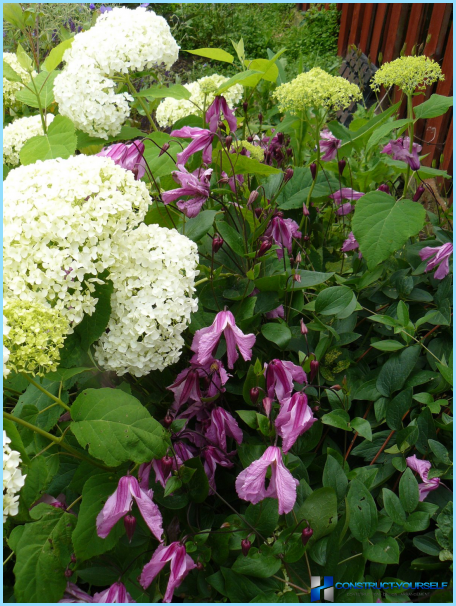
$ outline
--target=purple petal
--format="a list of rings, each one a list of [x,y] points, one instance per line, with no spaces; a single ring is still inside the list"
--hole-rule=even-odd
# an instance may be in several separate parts
[[[114,493],[109,497],[100,513],[98,515],[96,521],[98,537],[106,538],[113,527],[120,519],[130,511],[132,503],[131,485],[135,483],[139,486],[138,481],[133,476],[124,476],[119,481],[118,487]]]

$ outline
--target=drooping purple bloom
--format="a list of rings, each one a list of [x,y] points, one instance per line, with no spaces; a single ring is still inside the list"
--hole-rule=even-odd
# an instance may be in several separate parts
[[[346,252],[350,251],[355,250],[359,248],[359,244],[355,238],[353,232],[350,232],[348,238],[345,240],[341,249],[342,252]]]
[[[432,464],[426,460],[421,460],[417,459],[416,454],[412,456],[407,458],[406,460],[408,467],[419,474],[423,483],[418,485],[420,495],[419,500],[423,502],[430,492],[437,489],[440,483],[439,477],[428,479],[428,474]]]
[[[349,202],[343,204],[337,209],[336,214],[339,216],[345,216],[347,215],[354,210],[355,206],[353,205]]]
[[[125,586],[120,582],[115,582],[112,586],[105,590],[99,593],[95,593],[93,599],[93,603],[136,603],[136,601],[132,599],[131,595],[127,592]]]
[[[293,381],[301,384],[307,382],[307,377],[302,368],[289,361],[282,361],[278,359],[274,359],[268,364],[264,364],[264,375],[266,379],[266,389],[269,398],[274,399],[274,395],[279,402],[290,396],[294,387]]]
[[[191,173],[188,172],[183,165],[178,165],[179,170],[173,172],[173,176],[174,180],[182,185],[182,187],[164,192],[162,196],[163,203],[167,204],[184,196],[188,196],[191,198],[184,201],[178,200],[177,206],[187,217],[191,218],[197,216],[210,194],[210,180],[213,168],[202,171],[198,169]]]
[[[177,471],[185,461],[196,456],[189,446],[182,442],[176,442],[172,445],[176,456],[169,457],[172,462],[171,468],[164,463],[164,459],[154,459],[150,464],[154,470],[155,474],[155,481],[160,483],[165,489],[166,484],[172,473],[172,471]]]
[[[437,268],[434,274],[434,279],[441,280],[449,273],[449,258],[453,251],[453,243],[447,243],[438,247],[424,247],[419,253],[421,260],[423,261],[431,257],[435,257],[427,263],[425,271],[426,272],[432,271],[436,266]]]
[[[173,409],[176,413],[183,404],[187,403],[190,399],[194,401],[201,401],[200,378],[200,373],[196,368],[190,367],[180,372],[174,383],[166,388],[174,393],[174,400]]]
[[[385,193],[390,194],[390,189],[388,185],[389,184],[383,183],[377,189],[377,191],[381,191]]]
[[[341,204],[342,200],[351,200],[349,201],[357,200],[366,194],[356,191],[351,188],[341,188],[328,196],[332,199],[338,204]]]
[[[333,160],[337,155],[337,151],[341,146],[342,141],[336,138],[329,130],[326,129],[319,133],[322,138],[319,142],[320,150],[325,152],[321,159],[321,160],[328,161]]]
[[[290,256],[292,252],[292,239],[301,237],[298,224],[290,218],[285,219],[279,214],[272,218],[267,228],[264,233],[264,237],[272,237],[275,243],[282,248],[276,249],[277,257],[281,260],[283,257],[283,248],[287,249]]]
[[[277,432],[282,438],[282,448],[284,453],[287,453],[294,444],[299,436],[300,436],[312,427],[313,423],[317,421],[313,416],[312,410],[308,404],[307,396],[303,393],[295,393],[292,397],[286,399],[281,402],[281,409],[275,421]]]
[[[222,113],[229,126],[231,132],[235,132],[237,128],[237,122],[233,111],[229,107],[226,100],[223,96],[216,96],[214,100],[207,110],[206,117],[206,122],[209,123],[209,130],[214,133],[217,131],[220,114]]]
[[[197,127],[192,127],[186,126],[178,130],[171,131],[171,137],[191,138],[192,140],[188,147],[178,154],[177,155],[177,165],[185,165],[192,154],[202,151],[202,159],[205,164],[209,164],[212,160],[212,142],[215,135],[211,131]]]
[[[283,305],[279,305],[278,307],[270,311],[265,313],[265,316],[267,319],[284,318],[284,309]]]
[[[237,348],[245,361],[250,360],[252,355],[252,348],[256,339],[254,334],[249,334],[245,335],[236,325],[235,319],[233,315],[230,311],[222,311],[217,314],[211,326],[196,331],[192,343],[191,350],[197,354],[197,360],[199,364],[203,365],[211,359],[216,350],[223,332],[227,348],[228,368],[232,369],[238,357]]]
[[[244,176],[240,174],[228,178],[228,174],[224,171],[221,172],[221,177],[225,179],[227,179],[227,181],[233,193],[236,193],[236,181],[241,186],[244,182]]]
[[[109,157],[119,166],[120,166],[126,170],[132,171],[136,180],[140,180],[144,176],[146,169],[146,165],[143,157],[145,148],[144,143],[140,140],[136,140],[130,144],[118,143],[102,149],[96,156]]]
[[[203,461],[203,466],[208,479],[210,489],[209,494],[213,494],[216,489],[215,480],[215,474],[217,465],[227,468],[232,468],[234,465],[232,461],[228,458],[227,454],[223,453],[220,449],[214,446],[208,445],[202,449],[201,454]],[[232,454],[236,453],[234,450]]]
[[[239,474],[235,484],[237,493],[240,498],[255,504],[269,497],[278,499],[278,508],[279,514],[289,513],[293,508],[296,501],[296,486],[300,483],[291,474],[282,462],[282,454],[280,448],[270,445],[260,459],[256,460]],[[265,486],[266,480],[266,474],[269,467],[271,467],[271,476],[268,487]]]
[[[59,600],[59,603],[93,603],[93,598],[88,594],[82,590],[76,585],[72,583],[68,582],[63,595],[62,599]]]
[[[412,151],[410,151],[410,137],[400,137],[396,140],[392,140],[382,149],[381,153],[385,153],[392,156],[396,160],[400,160],[405,162],[415,171],[419,170],[420,166],[419,153],[422,149],[422,146],[414,142],[412,146]]]
[[[124,516],[130,512],[134,500],[138,507],[143,518],[154,536],[161,542],[163,533],[162,524],[162,516],[157,506],[152,500],[153,494],[152,490],[146,491],[141,488],[136,478],[132,476],[123,476],[119,481],[117,490],[109,497],[100,513],[98,514],[96,522],[98,536],[102,538],[106,538],[116,523]]]
[[[243,435],[242,431],[239,427],[237,421],[227,411],[220,407],[215,407],[211,413],[211,422],[205,433],[206,437],[214,444],[220,447],[223,451],[227,451],[227,435],[232,437],[238,444],[241,444],[243,440]]]
[[[149,563],[144,566],[139,579],[140,584],[144,589],[148,588],[157,575],[164,567],[167,562],[170,562],[170,575],[166,591],[163,597],[163,603],[169,603],[172,601],[174,590],[179,586],[190,570],[197,567],[191,556],[186,553],[185,545],[178,542],[173,542],[168,546],[160,545],[154,553]]]

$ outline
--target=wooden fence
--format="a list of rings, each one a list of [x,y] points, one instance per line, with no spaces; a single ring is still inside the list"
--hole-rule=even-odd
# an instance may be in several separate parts
[[[341,12],[340,28],[338,42],[338,54],[344,58],[352,44],[360,49],[376,66],[394,60],[402,54],[409,55],[415,52],[431,57],[439,63],[445,76],[445,80],[427,88],[426,98],[435,93],[447,96],[452,95],[453,83],[453,5],[449,3],[416,4],[366,3],[338,3],[337,7]],[[422,164],[429,166],[433,165],[452,174],[453,150],[453,123],[452,112],[448,112],[442,117],[418,121],[416,127],[416,138],[423,146],[422,154],[429,154]],[[305,11],[311,4],[298,4],[298,9]],[[394,92],[392,99],[396,101],[400,99],[399,91]],[[406,108],[403,102],[400,117],[405,117]],[[420,96],[415,98],[414,103],[421,103],[424,99]]]

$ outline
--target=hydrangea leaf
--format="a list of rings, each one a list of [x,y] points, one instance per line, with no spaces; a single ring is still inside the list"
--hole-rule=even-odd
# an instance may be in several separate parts
[[[21,149],[19,154],[22,165],[32,164],[39,160],[44,160],[58,158],[68,158],[73,155],[76,149],[77,141],[74,126],[70,119],[59,115],[53,121],[49,126],[46,134],[35,136],[28,140]]]

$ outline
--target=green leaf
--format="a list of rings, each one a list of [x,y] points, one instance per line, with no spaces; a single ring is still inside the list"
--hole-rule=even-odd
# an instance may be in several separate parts
[[[137,97],[146,97],[152,99],[171,98],[179,100],[187,100],[191,98],[191,93],[184,85],[175,84],[167,87],[156,85],[146,89],[143,89],[134,95]]]
[[[28,72],[32,72],[33,68],[33,64],[32,60],[21,45],[20,42],[17,47],[17,51],[16,53],[17,59],[22,68]]]
[[[22,84],[22,79],[20,75],[16,73],[12,67],[5,61],[3,61],[3,77],[10,81],[17,82],[21,82]]]
[[[23,532],[16,546],[15,558],[16,562],[14,567],[15,581],[14,591],[17,602],[22,603],[54,603],[61,599],[67,582],[64,572],[69,562],[73,549],[71,539],[72,532],[77,520],[75,516],[64,511],[44,504],[40,504],[32,510],[33,516],[37,521],[25,525]]]
[[[391,196],[381,191],[372,191],[361,198],[357,202],[352,223],[353,232],[360,246],[360,251],[366,259],[369,269],[372,269],[404,245],[409,238],[419,233],[424,225],[426,214],[423,206],[409,200],[396,200]]]
[[[322,416],[321,420],[323,424],[324,424],[348,431],[350,431],[350,428],[348,424],[350,420],[350,418],[347,412],[340,409],[336,409],[329,413]]]
[[[354,417],[350,422],[351,428],[355,431],[361,436],[368,440],[368,441],[372,441],[372,431],[370,423],[365,419],[358,417]]]
[[[400,129],[406,126],[412,122],[411,120],[407,119],[398,120],[384,124],[375,130],[369,139],[366,148],[366,152],[370,150],[374,146],[378,144],[383,138],[396,129]]]
[[[3,3],[3,19],[18,29],[23,29],[25,25],[22,8],[19,3]]]
[[[106,146],[117,141],[125,141],[134,139],[144,137],[144,132],[136,128],[127,125],[123,125],[118,135],[110,137],[107,139],[93,137],[79,130],[76,132],[78,141],[77,146],[78,150],[84,149],[91,146],[98,145]],[[145,140],[145,147],[149,144],[152,146],[153,144]],[[158,133],[153,133],[149,136],[154,138],[154,135],[158,135]],[[160,150],[157,150],[157,157],[158,155]],[[160,135],[165,135],[165,133],[160,133]],[[146,156],[145,152],[144,156]]]
[[[414,111],[416,119],[424,119],[437,117],[443,115],[449,108],[453,106],[453,97],[448,97],[436,94],[433,94],[428,100],[414,108]]]
[[[404,530],[408,532],[420,532],[426,530],[429,526],[430,521],[430,517],[429,513],[417,511],[409,515],[404,525]]]
[[[54,119],[48,127],[46,134],[32,137],[22,147],[19,154],[22,165],[26,165],[34,163],[39,160],[43,160],[59,158],[66,159],[73,155],[76,149],[77,139],[72,121],[68,118],[58,115]]]
[[[300,275],[302,281],[289,284],[287,290],[289,291],[293,290],[294,291],[321,284],[329,280],[334,274],[333,272],[327,273],[303,270],[298,270],[296,273]]]
[[[437,461],[442,463],[446,465],[451,465],[452,463],[451,459],[449,458],[449,454],[447,449],[439,442],[435,440],[429,439],[428,442],[430,448],[435,456]]]
[[[205,57],[211,59],[224,62],[233,63],[234,58],[231,54],[227,52],[222,49],[216,48],[199,48],[192,50],[186,50],[185,52],[199,56]]]
[[[244,515],[247,522],[254,527],[257,531],[266,536],[270,536],[276,527],[279,520],[278,507],[278,503],[277,499],[268,498],[255,505],[252,504],[248,506]]]
[[[252,410],[237,410],[236,412],[241,418],[250,428],[255,429],[258,427],[257,415],[256,411]]]
[[[36,501],[44,494],[52,479],[58,470],[59,463],[58,456],[45,457],[41,456],[32,460],[32,461],[26,472],[27,473],[24,485],[20,492],[20,501],[21,509],[27,512]]]
[[[354,537],[359,541],[364,541],[371,537],[377,529],[378,519],[377,509],[373,498],[370,492],[361,481],[355,479],[351,481],[347,499],[348,507],[350,514],[349,527]]]
[[[292,335],[290,329],[284,324],[276,323],[273,322],[262,325],[261,330],[262,334],[267,340],[272,342],[276,344],[280,349],[284,349],[288,344],[291,339]]]
[[[240,555],[233,564],[232,569],[235,573],[242,574],[254,577],[267,579],[277,572],[281,568],[282,562],[278,557],[271,555],[264,555],[252,547],[248,556]]]
[[[66,50],[70,48],[73,42],[74,38],[72,37],[65,40],[52,49],[49,54],[46,58],[41,67],[48,72],[51,72],[58,67],[58,65],[62,62],[63,56]]]
[[[383,488],[382,494],[383,498],[384,507],[388,515],[396,524],[403,525],[406,519],[406,515],[399,498],[396,494],[387,488]]]
[[[104,461],[108,466],[113,467],[117,466],[123,462],[130,461],[137,463],[144,463],[156,458],[162,458],[165,454],[167,446],[163,427],[154,419],[150,415],[146,408],[134,397],[118,389],[104,388],[100,389],[86,389],[77,397],[71,408],[71,414],[73,421],[71,428],[80,445],[84,448],[88,445],[89,453],[93,456]]]
[[[166,484],[164,492],[164,496],[165,498],[181,488],[182,486],[182,482],[179,478],[175,476],[171,476],[168,480]]]
[[[207,476],[204,470],[200,457],[196,457],[185,461],[185,467],[195,470],[191,481],[188,485],[188,493],[190,500],[196,503],[201,503],[205,501],[209,492],[209,485]]]
[[[310,526],[313,530],[312,543],[331,533],[337,525],[338,518],[337,513],[337,498],[335,490],[329,487],[324,487],[316,490],[307,497],[303,504],[299,509],[297,515],[298,520],[304,519],[308,520]]]
[[[427,535],[415,537],[413,539],[413,543],[416,548],[425,553],[432,556],[438,556],[440,551],[440,547],[436,540],[432,537]]]
[[[230,158],[219,150],[214,149],[211,160],[230,176],[242,174],[243,175],[249,174],[253,175],[266,176],[278,174],[282,174],[281,170],[272,166],[260,162],[253,158],[238,154],[229,154]]]
[[[111,295],[113,290],[113,286],[111,280],[107,280],[102,284],[96,284],[93,297],[98,299],[95,309],[92,315],[85,314],[81,323],[76,327],[75,332],[80,338],[81,346],[84,351],[88,351],[91,345],[101,337],[107,327],[111,313]]]
[[[370,343],[372,347],[381,351],[397,351],[404,348],[405,344],[399,342],[394,340],[384,340],[382,341],[378,341],[374,343]]]
[[[119,538],[125,533],[122,521],[116,524],[105,539],[100,538],[97,533],[96,519],[109,496],[114,493],[117,488],[119,478],[112,474],[98,471],[85,482],[82,493],[82,500],[77,519],[77,524],[72,537],[75,554],[78,560],[86,560],[110,550],[116,545]]]
[[[217,230],[223,239],[230,248],[238,255],[243,256],[244,254],[244,242],[241,234],[237,232],[234,228],[229,225],[224,221],[220,221],[216,223]]]
[[[7,419],[3,419],[3,429],[11,441],[10,448],[20,453],[22,462],[27,465],[31,462],[26,452],[22,439],[18,431],[17,427],[15,423]]]
[[[407,348],[398,353],[392,354],[382,367],[377,380],[376,386],[381,395],[388,397],[402,388],[409,375],[415,367],[419,357],[420,351],[420,346],[417,345]]]
[[[335,315],[345,310],[352,301],[353,297],[353,292],[346,286],[334,286],[326,289],[319,293],[315,302],[315,312],[324,315]]]
[[[399,393],[391,400],[387,406],[386,421],[389,427],[397,431],[402,430],[402,419],[407,411],[409,410],[412,404],[412,389],[408,388]]]
[[[411,469],[408,467],[401,477],[399,484],[399,497],[403,507],[406,512],[413,512],[416,508],[419,502],[419,492],[418,483]]]
[[[369,545],[364,551],[363,554],[369,561],[385,564],[399,564],[399,546],[397,541],[391,537],[387,537],[387,538],[373,545]]]
[[[326,463],[323,472],[322,482],[324,487],[332,488],[336,493],[338,501],[342,501],[345,497],[348,485],[348,480],[344,471],[339,463],[332,456],[328,455]]]
[[[217,212],[212,210],[206,210],[201,212],[195,217],[187,221],[185,225],[185,236],[192,240],[192,241],[197,242],[209,231],[213,224]]]
[[[50,104],[54,102],[54,96],[53,89],[54,81],[58,74],[58,72],[54,71],[50,73],[46,71],[41,71],[34,79],[35,88],[31,81],[15,94],[16,98],[23,103],[31,107],[39,109],[39,105],[35,89],[37,89],[42,109],[46,109]]]

